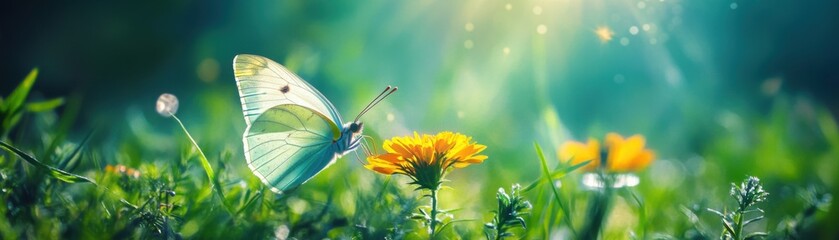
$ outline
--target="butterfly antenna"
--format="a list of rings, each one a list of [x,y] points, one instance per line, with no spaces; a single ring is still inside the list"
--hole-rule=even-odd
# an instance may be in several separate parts
[[[358,114],[354,121],[358,121],[358,120],[362,114],[368,110],[370,108],[371,108],[374,102],[388,92],[391,88],[391,86],[388,86],[378,95],[360,111],[359,116]]]
[[[360,118],[363,115],[388,96],[395,92],[398,88],[396,87],[387,86],[384,90],[367,105],[357,116],[354,120],[354,122],[357,122]]]

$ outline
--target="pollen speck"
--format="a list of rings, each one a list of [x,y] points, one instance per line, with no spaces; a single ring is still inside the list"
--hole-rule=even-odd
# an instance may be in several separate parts
[[[612,32],[612,30],[607,27],[598,27],[595,31],[595,33],[600,40],[605,43],[611,40],[614,34],[614,32]]]

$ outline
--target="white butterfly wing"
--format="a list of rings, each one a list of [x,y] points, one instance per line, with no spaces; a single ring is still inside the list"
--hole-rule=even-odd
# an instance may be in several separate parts
[[[336,159],[336,146],[332,140],[340,135],[340,129],[325,116],[305,106],[290,104],[284,104],[270,108],[257,117],[247,129],[243,139],[247,164],[252,171],[256,175],[275,192],[280,193],[301,185],[324,169]]]
[[[325,116],[339,126],[343,126],[342,118],[335,108],[320,92],[296,75],[281,65],[267,58],[254,55],[243,54],[235,56],[233,65],[235,77],[241,99],[244,117],[248,126],[252,125],[259,115],[272,107],[283,104],[295,104],[312,109]]]

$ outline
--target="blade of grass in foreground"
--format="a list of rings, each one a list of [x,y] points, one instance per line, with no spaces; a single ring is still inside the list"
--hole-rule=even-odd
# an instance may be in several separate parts
[[[552,181],[562,177],[569,173],[574,171],[588,164],[592,160],[588,160],[577,164],[563,168],[557,170],[550,174],[550,178],[541,178],[533,182],[526,187],[522,189],[522,192],[526,192],[534,188],[539,186],[547,180],[547,182],[552,182]]]
[[[228,205],[220,184],[207,158],[200,147],[185,127],[185,126],[179,118],[173,114],[170,116],[175,119],[178,123],[195,148],[196,148],[199,154],[199,158],[209,180],[211,184],[215,190],[221,201],[227,211],[232,214],[234,213]]]
[[[18,156],[23,159],[27,162],[35,166],[48,172],[52,176],[57,179],[69,183],[74,183],[87,182],[92,184],[97,185],[95,181],[86,177],[70,173],[60,169],[44,164],[30,155],[4,142],[0,142],[0,146],[6,150]]]
[[[554,197],[562,211],[565,219],[563,222],[567,224],[569,229],[572,234],[572,238],[577,238],[577,234],[575,229],[573,227],[572,221],[571,217],[570,212],[563,202],[557,189],[555,184],[549,184],[553,192]],[[537,153],[540,159],[541,165],[542,170],[545,177],[551,182],[553,181],[550,178],[551,175],[546,162],[542,149],[538,143],[534,143]]]

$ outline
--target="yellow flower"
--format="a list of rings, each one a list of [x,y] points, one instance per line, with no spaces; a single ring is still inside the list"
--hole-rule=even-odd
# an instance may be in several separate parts
[[[369,156],[365,167],[376,172],[389,175],[396,174],[401,174],[411,177],[419,187],[431,190],[437,190],[445,173],[450,167],[461,168],[474,164],[483,162],[488,156],[477,154],[484,150],[486,146],[472,142],[471,138],[460,133],[442,132],[435,135],[419,134],[415,132],[413,136],[395,137],[383,143],[384,154]]]
[[[560,148],[559,156],[562,161],[569,161],[572,165],[581,163],[590,159],[592,161],[581,168],[583,171],[593,171],[602,166],[608,172],[629,172],[642,170],[650,164],[655,157],[654,152],[645,148],[645,138],[640,135],[634,135],[626,139],[619,134],[613,133],[606,134],[605,144],[605,148],[601,150],[600,144],[597,140],[589,139],[587,144],[579,142],[571,141],[564,143]],[[604,155],[606,157],[605,166],[604,165],[602,159]]]

